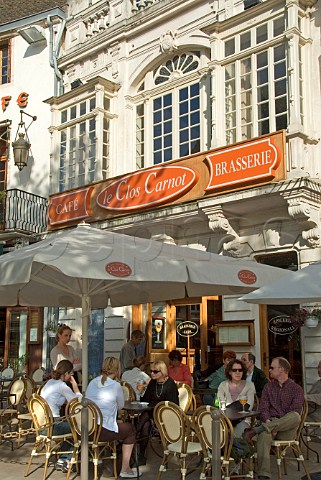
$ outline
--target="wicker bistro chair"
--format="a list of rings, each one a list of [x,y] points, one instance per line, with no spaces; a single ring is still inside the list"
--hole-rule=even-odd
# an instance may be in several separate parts
[[[307,449],[306,453],[306,457],[308,461],[309,459],[309,453],[310,451],[314,453],[315,453],[318,464],[320,461],[320,455],[317,450],[312,449],[309,443],[313,443],[314,438],[318,441],[320,437],[319,433],[321,429],[321,422],[313,421],[305,421],[301,435],[302,442],[303,442]]]
[[[301,415],[301,419],[296,434],[293,439],[289,440],[280,440],[276,439],[272,441],[272,447],[275,451],[277,463],[278,476],[278,480],[282,479],[282,463],[284,468],[284,472],[286,473],[286,466],[285,457],[287,461],[289,458],[286,454],[290,449],[298,462],[302,462],[304,470],[306,474],[307,480],[310,480],[310,475],[307,468],[301,448],[300,443],[301,436],[304,425],[306,419],[308,408],[308,404],[305,399]]]
[[[211,469],[212,449],[212,420],[211,413],[215,407],[204,405],[197,408],[193,414],[192,422],[197,436],[201,444],[203,452],[203,465],[200,479],[205,479],[209,470]],[[230,464],[235,460],[231,457],[231,453],[234,437],[234,430],[231,422],[225,415],[221,413],[220,424],[220,434],[221,464],[222,474],[224,479],[230,479]]]
[[[164,450],[162,462],[159,469],[157,480],[159,480],[162,473],[167,470],[169,459],[171,455],[177,457],[180,464],[181,480],[186,480],[187,465],[186,461],[188,456],[200,456],[202,453],[202,445],[198,442],[189,441],[190,437],[191,423],[181,408],[172,402],[166,401],[157,404],[154,410],[154,420],[160,434]]]
[[[72,442],[73,437],[72,433],[61,435],[54,435],[53,433],[54,421],[51,410],[46,400],[37,394],[33,394],[29,399],[28,404],[29,411],[31,415],[36,433],[36,440],[34,444],[26,470],[25,475],[26,477],[28,475],[33,458],[39,456],[44,456],[45,458],[43,480],[46,479],[49,460],[52,455],[59,455],[63,453],[72,453],[69,451],[64,451],[59,449],[64,441]]]
[[[180,383],[177,385],[179,397],[179,405],[185,413],[191,410],[195,410],[196,400],[191,387],[186,384]]]
[[[25,382],[26,390],[24,398],[22,403],[20,407],[20,412],[17,417],[18,429],[18,448],[24,444],[21,444],[21,439],[24,435],[27,440],[27,435],[36,433],[33,427],[32,417],[28,410],[28,401],[32,394],[36,392],[37,388],[36,384],[30,376],[24,374],[23,379]],[[26,433],[22,434],[23,430]]]
[[[98,464],[100,460],[109,459],[113,460],[114,477],[117,479],[117,465],[116,442],[103,442],[99,440],[103,421],[102,413],[97,405],[93,402],[87,399],[85,400],[88,407],[88,446],[90,459],[93,463],[94,467],[94,480],[98,480]],[[67,404],[66,411],[66,416],[71,428],[75,447],[66,480],[68,480],[72,469],[72,464],[78,465],[81,448],[81,412],[84,407],[79,398],[74,398]]]
[[[135,391],[131,385],[127,382],[125,381],[120,381],[124,397],[124,401],[136,401],[136,395]],[[123,410],[122,409],[119,413],[119,418],[124,422],[128,421],[132,421],[135,416],[135,415],[131,414],[129,415],[127,411]]]
[[[0,431],[1,435],[7,433],[9,433],[16,429],[19,422],[18,420],[18,416],[21,411],[23,403],[25,399],[26,393],[26,383],[23,377],[15,377],[10,383],[6,392],[7,406],[0,409]],[[13,443],[9,435],[8,438],[12,443],[12,450],[13,448]]]
[[[221,412],[220,421],[220,437],[221,465],[222,475],[225,480],[232,478],[254,478],[253,464],[254,458],[254,453],[248,458],[239,458],[237,462],[232,456],[232,451],[234,439],[234,429],[232,424],[228,417]],[[203,466],[200,478],[205,479],[209,470],[211,469],[212,451],[212,412],[215,408],[204,404],[195,410],[192,420],[196,434],[203,448]]]
[[[39,385],[43,383],[44,373],[45,375],[45,370],[43,367],[39,367],[32,372],[31,377],[36,384]]]
[[[133,388],[129,383],[125,381],[120,381],[123,392],[125,401],[135,401],[136,399],[136,394]]]
[[[14,370],[10,367],[5,367],[7,368],[3,369],[1,373],[1,377],[3,381],[2,385],[2,389],[6,390],[10,384],[14,377]]]

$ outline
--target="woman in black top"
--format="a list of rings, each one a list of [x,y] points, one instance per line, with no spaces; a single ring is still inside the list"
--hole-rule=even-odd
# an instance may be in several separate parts
[[[156,404],[162,401],[171,401],[178,405],[179,405],[178,389],[176,383],[168,376],[167,365],[162,361],[157,361],[152,364],[151,369],[152,380],[150,381],[144,394],[140,401],[147,402],[152,406],[156,406]],[[151,420],[148,412],[144,412],[139,418],[137,426],[137,430],[140,447],[140,452],[138,458],[138,465],[146,465],[145,453],[148,442],[151,425]]]
[[[142,401],[147,402],[152,406],[154,406],[161,401],[169,401],[173,402],[178,405],[179,403],[178,394],[178,390],[176,384],[174,380],[168,376],[167,365],[162,361],[157,361],[152,364],[151,371],[152,379],[149,383],[143,397],[141,399]]]

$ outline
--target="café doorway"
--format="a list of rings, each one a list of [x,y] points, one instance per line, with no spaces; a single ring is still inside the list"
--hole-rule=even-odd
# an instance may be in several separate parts
[[[269,373],[269,366],[273,358],[277,356],[283,356],[290,362],[291,366],[290,377],[303,387],[302,361],[301,346],[301,333],[300,329],[291,328],[291,323],[289,319],[298,305],[260,305],[260,312],[261,362],[261,367],[268,377]],[[261,256],[257,259],[260,263],[296,271],[298,266],[297,252],[291,251],[278,254]],[[278,329],[278,317],[284,322],[282,327],[281,321]]]
[[[187,363],[187,357],[189,357],[189,365],[192,372],[196,368],[204,371],[211,367],[214,372],[215,367],[220,366],[222,362],[222,356],[223,350],[222,346],[217,346],[216,341],[216,331],[215,324],[222,322],[222,301],[220,297],[214,296],[195,299],[185,299],[174,302],[169,306],[170,310],[169,318],[172,318],[172,325],[168,332],[168,342],[169,350],[174,348],[180,350],[183,356],[184,363]],[[198,326],[198,330],[196,334],[188,338],[181,336],[177,327],[183,322],[192,321]]]

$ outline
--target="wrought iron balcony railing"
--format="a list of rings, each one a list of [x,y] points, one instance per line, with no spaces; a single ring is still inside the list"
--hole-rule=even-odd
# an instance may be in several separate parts
[[[46,198],[35,195],[28,192],[17,189],[8,189],[4,198],[0,200],[0,232],[19,232],[27,234],[38,234],[47,230],[47,221],[48,201]]]

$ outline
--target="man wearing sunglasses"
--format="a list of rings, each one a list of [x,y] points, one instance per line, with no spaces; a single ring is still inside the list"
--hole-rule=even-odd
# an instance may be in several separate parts
[[[270,372],[271,382],[267,383],[264,387],[259,407],[259,415],[262,423],[256,427],[245,430],[243,436],[249,443],[256,434],[257,436],[258,479],[262,480],[271,478],[270,467],[270,450],[273,439],[284,440],[293,439],[295,435],[300,422],[302,408],[304,403],[304,393],[302,388],[291,379],[289,377],[291,366],[287,359],[280,357],[276,357],[271,361]]]

